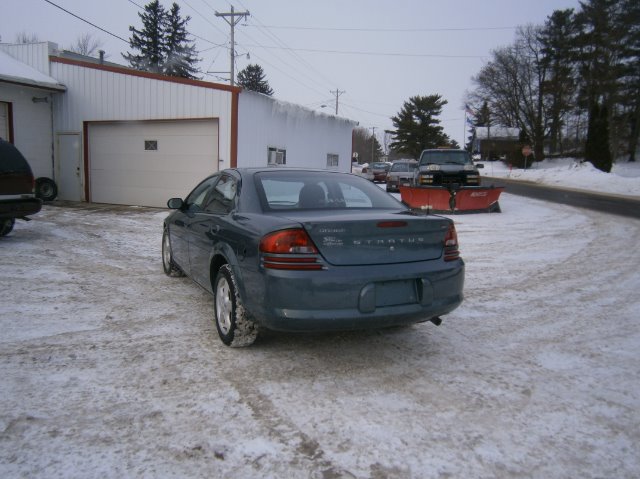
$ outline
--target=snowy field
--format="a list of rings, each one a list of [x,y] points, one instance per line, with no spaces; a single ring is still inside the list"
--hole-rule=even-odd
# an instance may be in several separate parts
[[[0,240],[0,331],[0,477],[7,478],[357,478],[637,478],[640,474],[640,221],[503,194],[502,213],[455,216],[467,271],[464,303],[437,327],[429,323],[389,330],[312,335],[268,334],[250,348],[237,350],[222,346],[212,322],[212,299],[186,278],[167,278],[162,272],[160,253],[161,223],[167,212],[153,209],[88,205],[47,206],[28,223],[18,222],[12,234]]]

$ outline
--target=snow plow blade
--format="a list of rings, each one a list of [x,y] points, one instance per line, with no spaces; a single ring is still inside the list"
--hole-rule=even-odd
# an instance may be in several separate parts
[[[412,209],[432,213],[443,213],[452,214],[486,212],[500,212],[499,197],[504,187],[486,186],[460,186],[452,185],[448,187],[442,186],[428,186],[422,187],[400,186],[401,200]]]

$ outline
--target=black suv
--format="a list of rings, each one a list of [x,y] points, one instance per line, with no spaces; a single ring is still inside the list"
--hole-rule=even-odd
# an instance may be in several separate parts
[[[418,164],[418,168],[414,175],[414,184],[417,186],[448,186],[456,184],[460,186],[479,186],[481,181],[478,168],[483,168],[484,164],[474,164],[468,152],[464,150],[456,149],[427,149],[422,152]]]
[[[35,183],[31,168],[21,153],[10,143],[0,138],[0,236],[4,236],[12,231],[16,218],[28,220],[27,216],[40,212],[42,201],[34,196]]]

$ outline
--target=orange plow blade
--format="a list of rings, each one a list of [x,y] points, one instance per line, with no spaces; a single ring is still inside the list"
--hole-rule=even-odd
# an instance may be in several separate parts
[[[494,212],[500,212],[499,197],[505,187],[468,186],[450,189],[446,187],[437,186],[429,187],[412,187],[400,186],[401,200],[413,209],[430,212],[453,213]]]

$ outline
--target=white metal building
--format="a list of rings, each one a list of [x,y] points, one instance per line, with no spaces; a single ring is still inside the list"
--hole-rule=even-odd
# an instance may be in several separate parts
[[[164,206],[169,197],[186,195],[196,183],[207,175],[226,167],[279,165],[336,169],[349,172],[354,122],[275,100],[269,97],[226,85],[151,74],[58,51],[56,44],[47,42],[27,45],[0,44],[0,127],[28,159],[36,175],[56,179],[59,199],[135,205]]]

